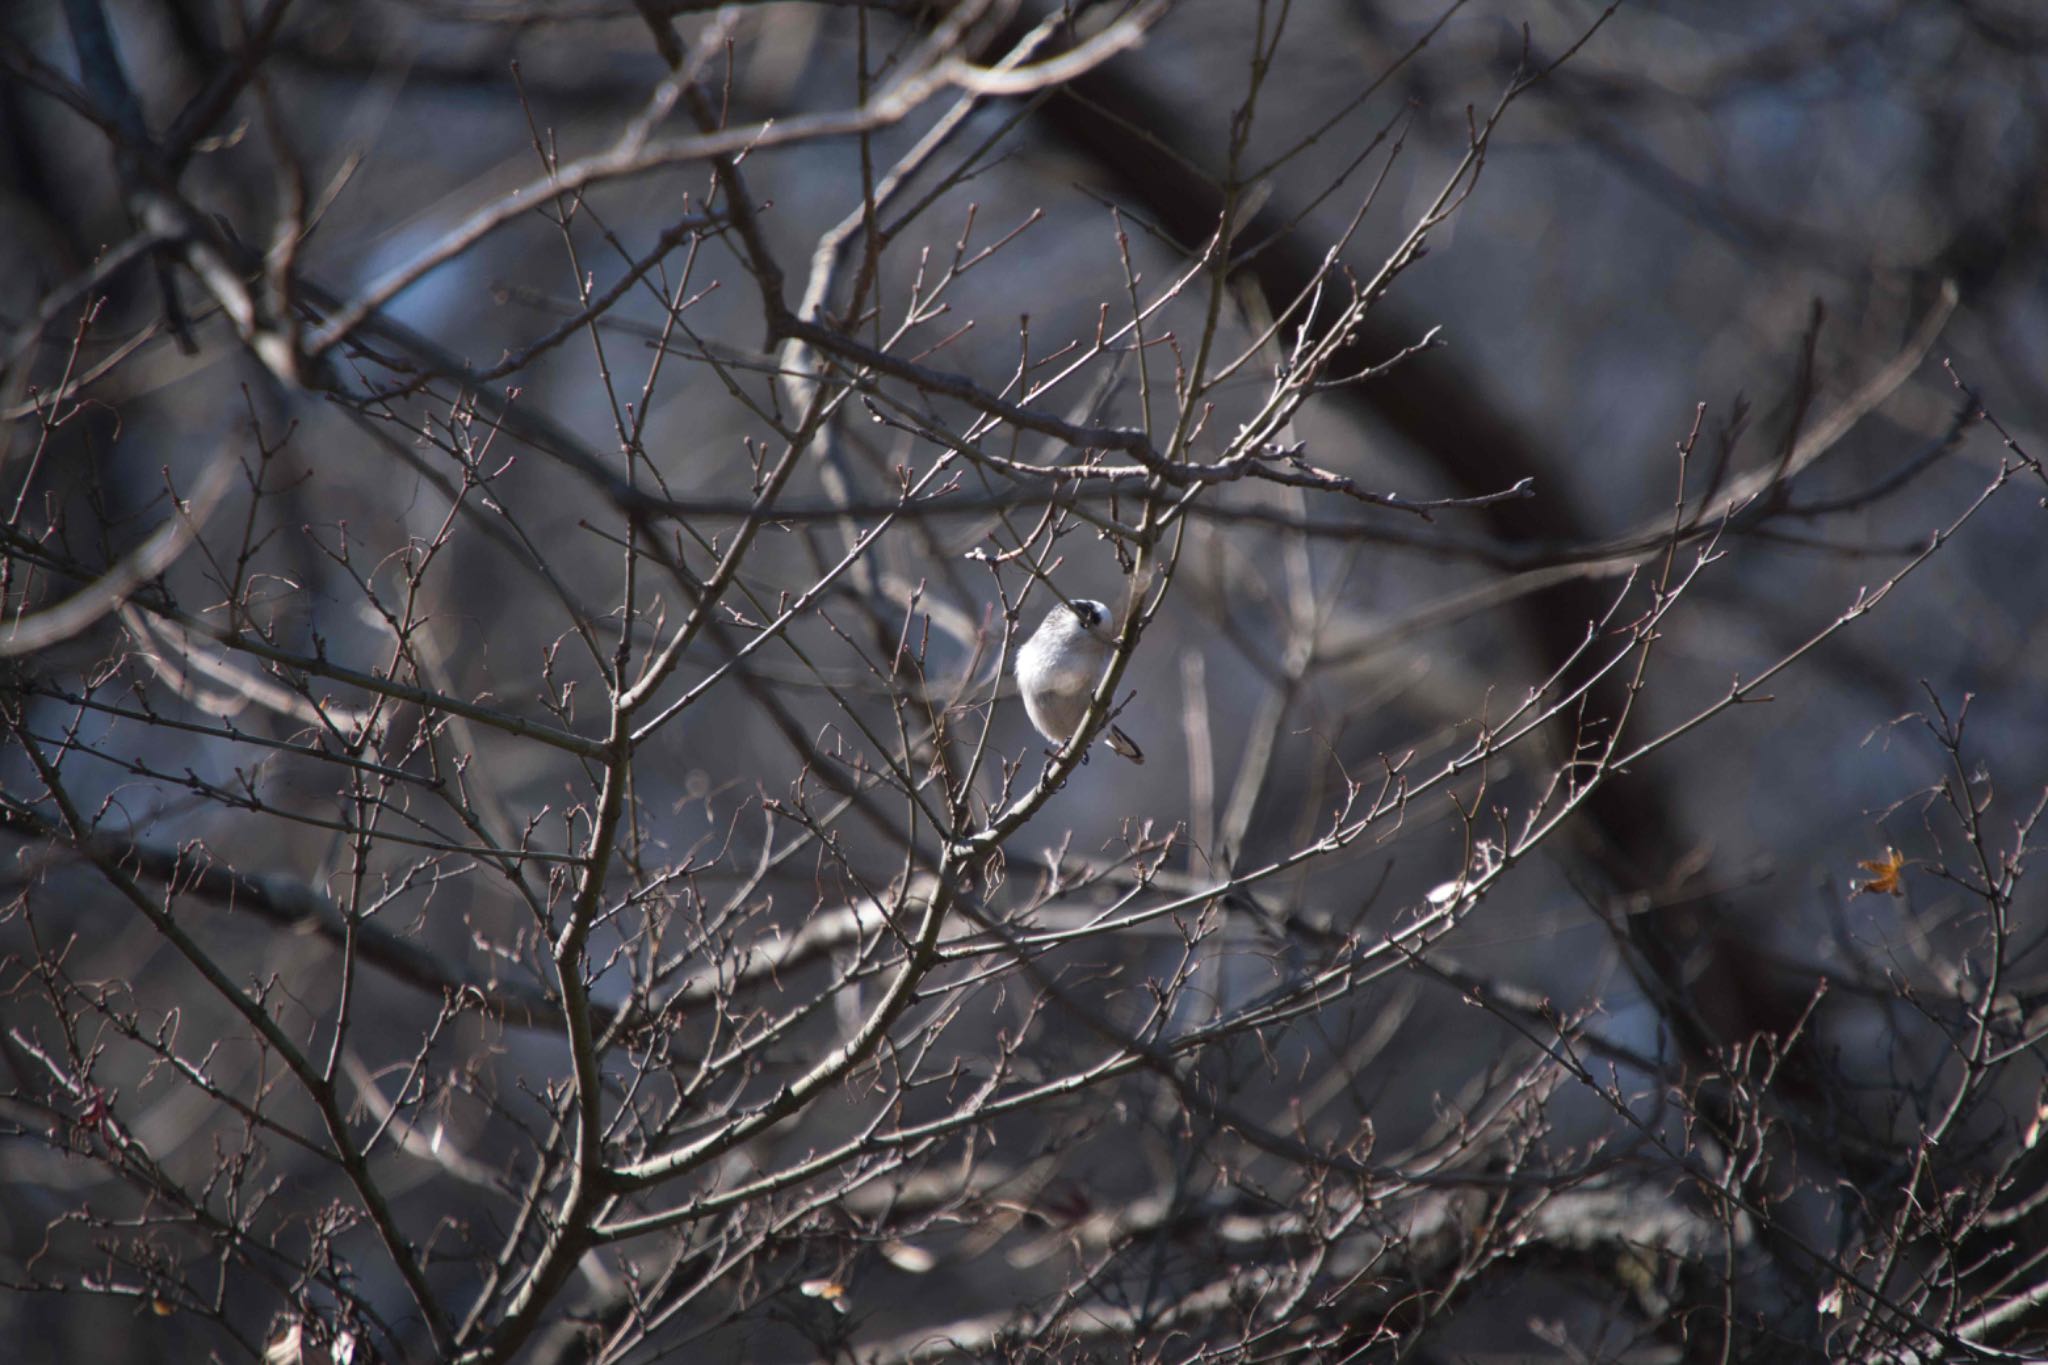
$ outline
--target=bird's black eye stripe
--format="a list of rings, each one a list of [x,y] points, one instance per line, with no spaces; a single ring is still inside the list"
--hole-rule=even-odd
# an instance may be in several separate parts
[[[1074,603],[1073,609],[1078,618],[1087,626],[1092,627],[1098,625],[1101,619],[1101,612],[1093,603],[1087,602]]]

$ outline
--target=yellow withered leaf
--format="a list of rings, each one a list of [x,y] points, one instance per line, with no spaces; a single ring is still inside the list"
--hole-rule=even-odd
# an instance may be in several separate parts
[[[1906,859],[1897,849],[1888,847],[1883,858],[1874,860],[1860,860],[1857,866],[1870,875],[1868,879],[1854,885],[1853,894],[1873,893],[1897,896],[1904,893],[1901,875]]]

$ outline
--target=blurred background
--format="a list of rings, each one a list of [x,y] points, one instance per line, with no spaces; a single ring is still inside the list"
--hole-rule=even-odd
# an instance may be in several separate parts
[[[785,274],[784,300],[900,359],[1020,400],[1019,360],[1077,373],[1032,406],[1079,426],[1147,427],[1164,444],[1175,375],[1252,357],[1216,384],[1192,458],[1210,459],[1256,420],[1301,322],[1254,346],[1266,315],[1318,285],[1381,288],[1282,434],[1317,468],[1413,500],[1533,494],[1430,516],[1255,480],[1220,485],[1185,520],[1170,588],[1122,674],[1118,723],[1145,746],[1142,770],[1098,752],[1004,849],[983,913],[1106,912],[1254,870],[1255,911],[1189,946],[1164,920],[1046,959],[1130,1027],[1158,987],[1188,1027],[1280,992],[1426,914],[1480,841],[1519,842],[1626,716],[1624,751],[1713,707],[1884,587],[1989,491],[1967,523],[1878,604],[1730,709],[1605,782],[1427,943],[1437,968],[1376,975],[1189,1063],[1231,1110],[1392,1165],[1445,1141],[1509,1059],[1540,1074],[1530,1021],[1597,1021],[1599,1077],[1543,1072],[1524,1138],[1567,1166],[1623,1134],[1693,1131],[1702,1076],[1749,1074],[1730,1049],[1787,1039],[1755,1143],[1784,1228],[1832,1263],[1727,1232],[1720,1283],[1749,1334],[1695,1327],[1676,1281],[1633,1297],[1566,1255],[1473,1257],[1437,1302],[1304,1293],[1326,1325],[1273,1348],[1438,1360],[1840,1358],[1862,1342],[1824,1301],[1845,1267],[1939,1315],[1855,1248],[1914,1243],[1838,1187],[1908,1191],[1931,1168],[1923,1141],[1959,1082],[1971,1101],[1951,1190],[2026,1191],[2040,1087],[2041,897],[2021,876],[2048,786],[2048,15],[2024,0],[1821,5],[1173,3],[1138,42],[1056,86],[977,102],[878,220],[887,247],[866,254],[862,190],[949,118],[956,90],[862,133],[810,134],[927,58],[935,32],[980,62],[1010,53],[1050,6],[901,3],[35,3],[7,7],[0,48],[0,320],[11,619],[81,587],[226,477],[168,564],[149,565],[122,609],[10,664],[1,1333],[34,1360],[250,1358],[291,1321],[383,1315],[359,1340],[376,1358],[437,1358],[400,1276],[368,1243],[352,1187],[248,1114],[320,1133],[247,1027],[85,855],[40,763],[61,751],[69,802],[226,974],[318,1055],[333,1042],[341,963],[367,950],[323,918],[389,934],[354,986],[345,1109],[418,1139],[378,1167],[450,1304],[467,1305],[506,1235],[504,1192],[537,1168],[549,1102],[572,1068],[560,1029],[443,1008],[464,979],[533,1003],[557,1000],[535,926],[570,897],[568,873],[476,845],[577,852],[595,792],[593,758],[295,667],[334,662],[601,740],[622,592],[644,653],[692,604],[653,568],[663,553],[701,577],[742,526],[804,388],[759,286],[765,258]],[[977,405],[894,373],[844,405],[800,458],[711,632],[654,703],[711,682],[635,755],[634,817],[590,991],[608,1009],[660,1001],[694,950],[647,927],[667,894],[726,904],[750,944],[870,899],[908,903],[921,827],[885,774],[907,691],[964,760],[982,732],[995,757],[969,785],[985,816],[1044,763],[999,670],[1022,542],[1059,592],[1133,602],[1127,559],[1083,517],[1054,544],[1016,487],[963,460],[955,509],[889,522],[902,471],[929,469],[933,430],[969,431]],[[1257,1253],[1150,1226],[1088,1242],[1106,1208],[1306,1209],[1314,1179],[1121,1080],[986,1127],[1030,1193],[983,1193],[908,1231],[858,1203],[618,1335],[639,1272],[594,1253],[530,1348],[535,1359],[1001,1354],[962,1324],[1000,1323],[1056,1358],[1112,1349],[1047,1306],[1118,1285],[1136,1358],[1190,1358],[1131,1287]],[[1662,605],[1657,535],[1705,507],[1725,529],[1660,621],[1639,691],[1632,663],[1590,681],[1582,704],[1338,848],[1312,848],[1354,783],[1370,798],[1477,744],[1559,671]],[[699,158],[546,193],[547,168],[681,133],[668,34],[715,124],[775,130],[739,164],[746,229],[685,231],[734,181]],[[1021,1076],[1081,1069],[1100,1040],[992,968],[948,986],[963,1013],[945,1047],[968,1059],[1016,1048]],[[279,364],[189,256],[158,249],[166,184],[275,322],[303,341],[359,298],[376,305],[345,345]],[[769,1087],[819,1054],[874,1003],[882,976],[844,962],[776,985],[822,1005],[733,1088]],[[2024,1292],[2031,1213],[1983,1230],[1960,1216],[1940,1243],[1981,1307]],[[872,1116],[850,1091],[732,1159],[699,1193],[840,1140]],[[408,775],[376,796],[292,745],[380,737],[355,755]],[[531,203],[386,296],[378,288],[522,185]],[[259,1254],[150,1184],[261,1206]],[[785,638],[728,669],[736,645],[861,545]],[[1209,247],[1226,186],[1249,213],[1213,295],[1191,265]],[[1036,465],[1072,458],[1065,441],[991,421],[971,439]],[[832,812],[819,846],[791,850],[766,802]],[[1083,6],[1044,54],[1132,21],[1131,6]],[[893,832],[835,808],[834,780],[889,794]],[[1463,200],[1390,281],[1379,277],[1450,183]],[[1093,344],[1160,299],[1144,356]],[[838,231],[853,244],[827,298],[804,293]],[[1999,1320],[2009,1347],[2041,1340],[2038,1309]],[[1455,177],[1507,90],[1476,178]],[[255,632],[274,652],[205,643],[213,628]],[[638,538],[648,583],[622,589],[624,544]],[[1041,583],[1011,628],[1029,630],[1054,599]],[[677,1046],[712,1049],[718,1028],[692,1017]],[[1484,1216],[1430,1210],[1481,1246]]]

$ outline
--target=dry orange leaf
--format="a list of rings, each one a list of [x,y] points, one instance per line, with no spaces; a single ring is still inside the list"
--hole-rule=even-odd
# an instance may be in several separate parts
[[[1855,885],[1853,894],[1876,893],[1898,896],[1904,894],[1901,873],[1905,863],[1903,855],[1894,848],[1887,848],[1882,859],[1859,861],[1859,868],[1870,874],[1869,879]]]

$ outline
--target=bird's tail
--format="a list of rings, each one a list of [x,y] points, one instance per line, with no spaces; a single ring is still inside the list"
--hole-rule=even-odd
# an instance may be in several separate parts
[[[1143,765],[1144,757],[1142,750],[1118,727],[1110,725],[1106,733],[1106,743],[1115,752],[1136,764]]]

